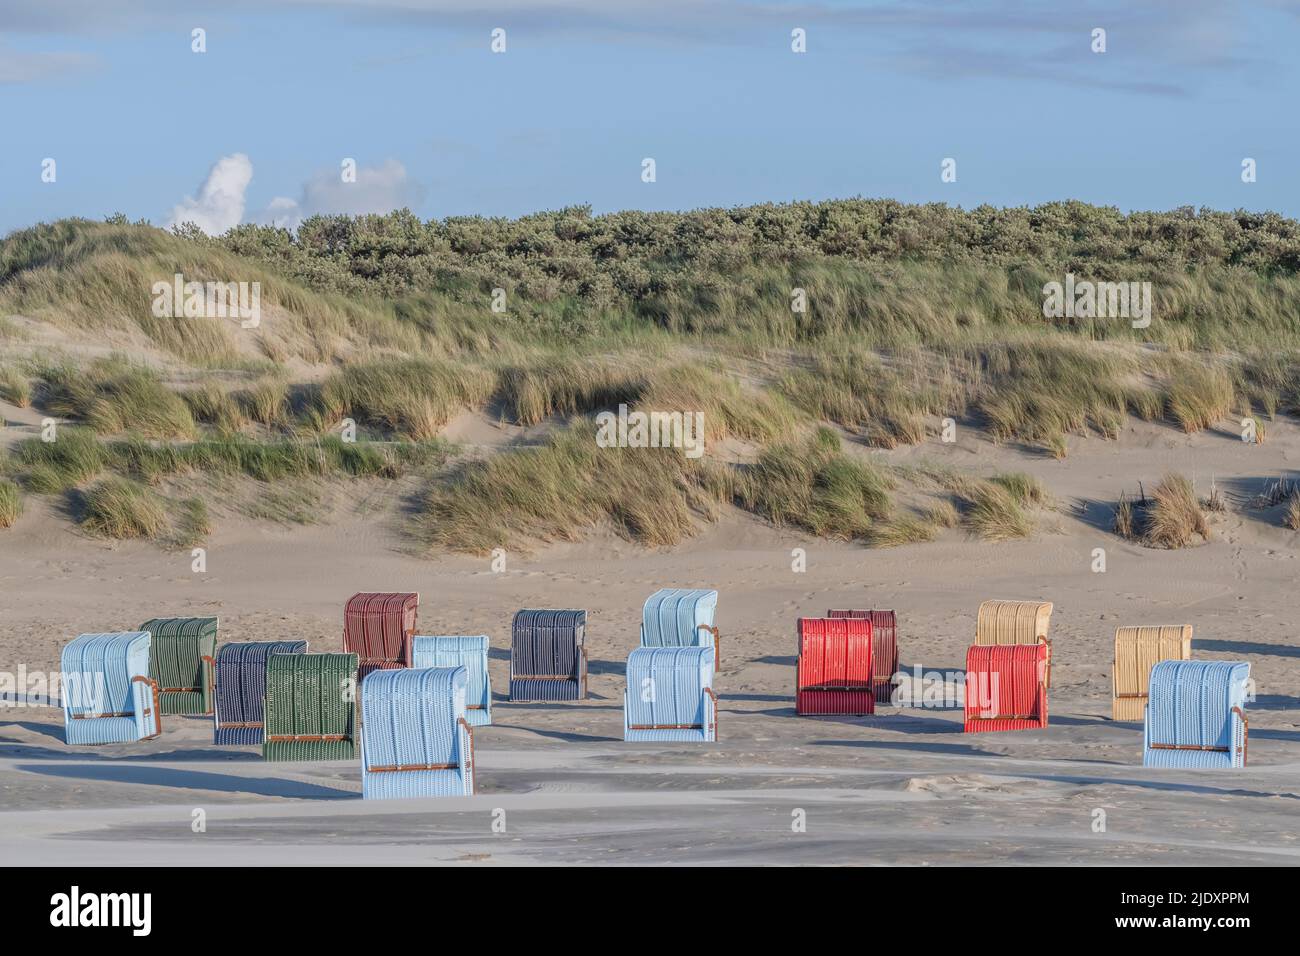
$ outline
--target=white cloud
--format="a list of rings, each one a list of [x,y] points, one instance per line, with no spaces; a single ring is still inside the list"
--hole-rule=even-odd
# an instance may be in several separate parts
[[[339,170],[324,170],[313,175],[303,187],[300,200],[277,196],[256,218],[259,222],[294,229],[304,219],[316,214],[345,214],[349,215],[380,214],[416,205],[422,196],[422,189],[409,179],[404,165],[390,158],[378,167],[357,167],[355,182],[344,182]]]
[[[252,163],[245,154],[237,153],[219,159],[213,166],[199,189],[197,198],[189,196],[174,208],[167,224],[171,226],[192,222],[209,235],[220,235],[242,222],[245,206],[245,193],[254,173]]]

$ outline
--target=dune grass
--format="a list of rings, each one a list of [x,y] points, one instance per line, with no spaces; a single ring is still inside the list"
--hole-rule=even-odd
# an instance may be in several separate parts
[[[1236,395],[1231,375],[1223,368],[1185,357],[1178,356],[1165,359],[1162,370],[1167,380],[1167,415],[1186,432],[1191,433],[1211,427],[1228,416],[1236,401]]]
[[[516,423],[527,426],[536,425],[551,417],[591,412],[636,402],[647,386],[645,362],[634,355],[614,357],[576,357],[546,352],[531,356],[529,362],[509,364],[501,369],[498,388],[504,410]]]
[[[105,467],[107,456],[94,431],[83,427],[61,426],[54,433],[54,440],[50,442],[34,437],[21,440],[14,447],[14,456],[23,474],[24,484],[32,491],[38,493],[58,493],[76,486],[97,476]]]
[[[388,429],[417,441],[432,439],[461,410],[487,402],[493,391],[496,379],[489,370],[473,365],[426,359],[385,359],[345,366],[321,384],[318,399],[324,416],[336,420],[346,417]]]
[[[1204,503],[1197,498],[1192,481],[1177,473],[1168,473],[1157,483],[1150,496],[1131,499],[1122,493],[1114,512],[1113,531],[1122,538],[1151,548],[1178,549],[1191,545],[1197,537],[1207,541],[1211,535],[1206,510],[1225,510],[1226,506],[1214,488]]]
[[[23,503],[21,490],[16,483],[7,478],[0,478],[0,529],[10,528],[23,513]]]
[[[1282,520],[1283,525],[1292,530],[1296,530],[1300,531],[1300,497],[1296,496],[1292,496],[1287,503],[1287,507]]]
[[[31,400],[31,388],[29,379],[19,371],[9,366],[2,366],[0,370],[0,399],[20,408],[29,407]]]
[[[1187,547],[1197,537],[1208,541],[1210,532],[1206,516],[1197,498],[1191,481],[1179,474],[1171,473],[1165,475],[1153,490],[1150,505],[1145,515],[1141,533],[1143,542],[1147,547],[1173,549]]]
[[[174,525],[174,545],[181,547],[192,547],[198,545],[212,533],[212,524],[206,503],[202,498],[195,496],[184,499],[177,504]]]
[[[435,485],[424,502],[422,527],[429,546],[483,554],[499,546],[526,546],[528,541],[575,540],[581,532],[607,521],[625,538],[650,546],[673,545],[695,533],[697,520],[714,518],[730,492],[727,472],[705,459],[690,460],[677,448],[600,448],[589,425],[574,425],[555,434],[545,446],[503,452],[488,459],[466,463],[448,482]]]
[[[234,401],[241,415],[248,420],[272,428],[287,425],[290,416],[289,399],[289,383],[281,377],[274,376],[263,378],[234,394]]]
[[[920,443],[926,436],[927,420],[963,414],[971,398],[969,376],[963,376],[957,366],[944,357],[912,348],[883,358],[858,347],[800,356],[801,365],[781,378],[777,389],[795,405],[819,419],[833,422],[860,432],[870,444],[884,448]]]
[[[189,408],[193,419],[198,423],[211,426],[221,434],[232,435],[244,427],[249,421],[244,405],[237,397],[217,382],[208,380],[180,392],[180,396]]]
[[[963,478],[954,483],[953,489],[958,501],[963,525],[972,535],[987,541],[999,541],[1031,537],[1036,527],[1036,521],[1028,509],[1036,501],[1034,484],[1020,481],[1018,477],[1000,476],[990,480]]]
[[[66,361],[37,366],[37,375],[40,385],[37,405],[52,415],[77,419],[104,435],[131,432],[150,438],[187,438],[196,433],[194,419],[186,402],[150,369],[118,356],[80,365]]]
[[[944,525],[939,524],[931,514],[912,514],[904,513],[894,515],[874,523],[866,534],[867,540],[873,545],[879,547],[892,547],[915,543],[921,543],[933,540]]]
[[[867,462],[848,458],[841,449],[839,436],[827,428],[819,428],[814,434],[800,442],[778,444],[764,448],[757,461],[742,472],[737,480],[737,502],[778,526],[791,525],[821,536],[843,539],[867,537],[877,522],[890,516],[892,480]]]
[[[139,538],[160,538],[169,527],[164,502],[146,487],[135,482],[111,475],[91,486],[83,495],[81,523],[83,528],[93,534],[116,539]]]

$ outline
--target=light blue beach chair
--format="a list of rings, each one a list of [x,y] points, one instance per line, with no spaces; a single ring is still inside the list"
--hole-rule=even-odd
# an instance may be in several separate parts
[[[660,648],[638,648],[630,654],[627,664],[627,686],[625,690],[624,741],[688,741],[711,742],[717,739],[717,698],[713,689],[714,667],[714,650],[710,647],[664,647]]]
[[[718,595],[717,590],[691,589],[661,589],[650,596],[644,604],[640,643],[644,647],[698,647],[705,646],[714,648],[714,664],[716,669],[720,661],[718,654],[719,633],[714,621]]]
[[[489,638],[485,635],[473,636],[415,636],[413,640],[413,668],[444,668],[462,666],[467,670],[466,704],[466,718],[472,726],[490,725],[492,721],[491,710],[491,684],[488,669]]]
[[[130,742],[157,737],[161,732],[158,684],[148,676],[151,638],[147,631],[83,634],[64,646],[61,656],[62,697],[65,715],[65,741],[70,744],[100,744]]]
[[[1248,726],[1245,709],[1249,677],[1249,663],[1193,660],[1162,660],[1151,668],[1144,731],[1144,766],[1172,768],[1237,768],[1246,765]]]
[[[473,740],[471,727],[466,719],[465,699],[468,671],[462,666],[452,668],[382,669],[369,672],[362,682],[362,777],[364,798],[466,796],[474,794]]]

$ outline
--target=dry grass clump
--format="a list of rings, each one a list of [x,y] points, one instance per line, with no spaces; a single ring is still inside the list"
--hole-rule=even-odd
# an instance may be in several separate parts
[[[878,547],[893,547],[907,544],[931,541],[936,537],[941,527],[929,514],[916,515],[904,513],[896,515],[877,522],[871,527],[866,536],[870,543]]]
[[[1132,380],[1137,370],[1136,362],[1123,352],[1065,338],[1045,338],[1023,342],[970,346],[963,350],[969,362],[979,369],[979,383],[974,404],[995,439],[1025,441],[1041,445],[1057,458],[1065,457],[1065,434],[1095,432],[1111,439],[1118,437],[1125,414],[1132,413],[1145,418],[1159,417],[1159,398]]]
[[[1288,503],[1282,522],[1286,527],[1292,530],[1300,530],[1300,497],[1291,497]]]
[[[1122,495],[1115,510],[1114,530],[1122,537],[1152,548],[1175,549],[1189,546],[1198,537],[1208,541],[1210,532],[1207,515],[1196,495],[1192,482],[1180,474],[1170,473],[1165,475],[1153,490],[1149,498],[1144,494],[1136,501],[1131,501]]]
[[[770,442],[786,437],[795,429],[799,416],[781,395],[747,387],[734,377],[715,365],[695,363],[673,365],[656,371],[649,376],[636,408],[647,411],[703,413],[705,434],[711,441],[734,437],[756,442]]]
[[[481,554],[505,545],[526,546],[528,541],[572,540],[605,520],[611,523],[623,537],[650,546],[672,545],[695,533],[698,521],[714,519],[732,491],[728,472],[706,459],[689,459],[677,448],[599,448],[590,425],[576,425],[555,434],[545,446],[506,451],[487,459],[466,464],[446,482],[434,486],[424,504],[424,533],[430,546]]]
[[[419,441],[433,438],[461,410],[484,403],[492,394],[495,382],[492,372],[478,366],[431,359],[384,359],[371,362],[345,366],[322,383],[318,395],[322,416],[336,421],[345,416],[399,433]]]
[[[153,370],[118,357],[94,360],[86,366],[78,366],[66,361],[36,366],[40,384],[38,405],[53,415],[77,419],[104,435],[130,432],[151,438],[189,438],[195,434],[195,421],[186,402],[163,382]]]
[[[819,428],[812,436],[799,443],[786,443],[765,448],[756,462],[741,474],[737,483],[737,501],[744,507],[759,514],[778,525],[792,525],[822,536],[849,539],[868,536],[877,522],[888,517],[891,510],[890,491],[893,483],[884,473],[867,463],[849,458],[842,453],[839,436],[828,428]]]
[[[1186,357],[1172,357],[1165,362],[1164,371],[1167,380],[1166,393],[1167,414],[1186,432],[1191,433],[1211,427],[1230,415],[1236,396],[1232,376],[1222,367]]]
[[[1188,546],[1197,535],[1203,540],[1208,540],[1210,534],[1206,517],[1197,499],[1192,482],[1182,475],[1169,473],[1159,482],[1152,493],[1152,501],[1143,535],[1145,544],[1150,547],[1171,548],[1180,548]]]
[[[162,500],[145,486],[116,476],[103,479],[85,492],[83,503],[82,526],[91,533],[112,538],[159,538],[167,528],[166,512]]]
[[[0,368],[0,399],[13,405],[22,408],[29,406],[31,399],[31,390],[30,383],[27,377],[16,370],[7,366]]]
[[[826,351],[805,356],[804,365],[786,374],[777,387],[793,404],[819,419],[859,430],[871,445],[888,449],[925,440],[927,419],[961,413],[969,401],[969,386],[951,361],[938,354],[912,349],[889,355],[887,360],[857,347],[841,351],[832,346]]]
[[[234,398],[240,413],[247,419],[271,428],[277,427],[287,424],[289,417],[289,383],[278,377],[271,376],[262,378],[249,386],[235,393]]]
[[[20,489],[13,481],[7,478],[0,478],[0,529],[9,528],[16,522],[23,512],[23,503]]]
[[[180,392],[181,397],[189,407],[192,415],[196,422],[214,427],[219,432],[232,434],[240,430],[248,421],[243,405],[237,398],[216,382],[210,380],[202,382],[190,389]]]
[[[971,483],[960,495],[964,524],[971,533],[988,542],[1030,537],[1035,529],[1035,521],[1014,494],[1004,486],[990,481]]]
[[[548,353],[536,356],[526,363],[508,365],[499,372],[499,387],[504,409],[519,424],[527,426],[536,425],[555,415],[568,415],[590,412],[636,401],[646,386],[646,369],[638,367],[636,356],[626,356],[620,359],[563,357]]]
[[[54,440],[49,443],[34,437],[21,440],[14,447],[14,456],[23,473],[23,480],[28,489],[37,493],[58,493],[76,486],[97,476],[106,465],[107,457],[95,433],[85,427],[61,426],[54,433]]]

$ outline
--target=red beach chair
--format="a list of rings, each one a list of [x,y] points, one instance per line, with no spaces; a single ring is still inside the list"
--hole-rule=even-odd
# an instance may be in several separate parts
[[[1045,679],[1049,649],[1045,643],[1014,645],[972,645],[967,654],[964,731],[969,733],[1043,728],[1048,724],[1047,695]]]
[[[803,618],[798,621],[799,650],[796,675],[796,710],[799,715],[868,715],[874,713],[875,698],[872,675],[872,622],[865,618]]]

